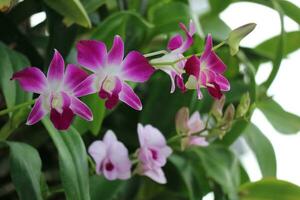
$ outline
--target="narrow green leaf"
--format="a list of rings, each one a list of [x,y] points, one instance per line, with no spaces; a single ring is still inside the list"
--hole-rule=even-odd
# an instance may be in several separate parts
[[[273,60],[276,58],[276,52],[272,50],[276,49],[280,39],[281,39],[281,35],[277,35],[277,36],[271,38],[267,40],[255,47],[254,51],[267,57]],[[289,32],[285,33],[284,37],[283,56],[284,57],[300,48],[300,31],[292,31],[294,32]]]
[[[96,10],[108,0],[81,0],[82,4],[84,7],[87,13],[90,13]]]
[[[268,100],[264,100],[257,103],[257,107],[261,110],[272,125],[276,130],[282,133],[287,134],[292,134],[296,133],[300,131],[300,117],[296,115],[289,112],[286,112],[278,103],[271,99],[266,99]]]
[[[239,164],[238,160],[232,152],[228,149],[224,147],[216,145],[212,145],[208,147],[200,149],[198,148],[193,149],[194,151],[200,158],[208,176],[215,180],[219,184],[220,184],[224,191],[226,193],[229,195],[229,199],[233,200],[237,200],[237,189],[239,185],[240,179]]]
[[[80,1],[81,0],[44,0],[47,5],[53,9],[57,11],[57,12],[65,17],[64,21],[69,25],[73,23],[74,22],[82,26],[87,27],[91,27],[91,23],[89,18],[83,6]]]
[[[41,172],[41,167],[42,163],[38,152],[32,147],[26,144],[17,142],[5,142],[10,148],[10,168],[12,180],[15,186],[20,200],[42,200],[41,187],[40,188]]]
[[[274,178],[268,178],[252,183],[247,183],[241,186],[239,190],[240,200],[299,200],[300,194],[300,187],[291,183],[285,181],[273,179]]]
[[[7,48],[4,44],[0,42],[0,75],[1,73],[0,80],[1,88],[4,95],[5,100],[7,108],[10,108],[14,106],[16,101],[16,85],[15,81],[11,81],[10,78],[12,77],[14,70],[13,72],[13,67],[11,62]]]
[[[67,199],[72,200],[90,200],[89,181],[88,166],[86,149],[80,135],[74,127],[70,127],[68,131],[64,131],[64,132],[56,130],[49,119],[50,118],[44,118],[42,121],[45,127],[48,131],[58,151],[59,155],[59,160],[60,174],[63,187],[66,194]]]
[[[251,122],[245,130],[243,135],[247,142],[250,147],[254,153],[258,162],[263,177],[276,177],[276,158],[274,150],[272,145],[268,138],[263,135],[263,133],[253,124]]]

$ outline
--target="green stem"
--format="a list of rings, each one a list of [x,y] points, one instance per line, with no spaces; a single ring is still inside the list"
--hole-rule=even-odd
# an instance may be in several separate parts
[[[166,54],[169,53],[165,50],[161,50],[159,51],[153,52],[145,54],[144,53],[144,57],[150,57],[162,54]]]
[[[35,99],[32,99],[32,100],[25,102],[21,104],[19,104],[13,107],[5,109],[0,111],[0,116],[7,114],[14,111],[22,108],[33,104],[35,101]]]

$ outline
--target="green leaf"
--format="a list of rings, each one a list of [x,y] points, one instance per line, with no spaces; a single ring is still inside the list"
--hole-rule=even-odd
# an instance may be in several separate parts
[[[189,8],[187,4],[180,2],[171,2],[167,3],[161,2],[150,8],[148,12],[148,17],[149,21],[153,23],[155,26],[154,31],[154,35],[159,34],[165,33],[169,33],[174,31],[178,32],[180,30],[179,25],[180,21],[181,22],[188,26],[189,21],[191,17]]]
[[[268,59],[274,60],[276,57],[276,51],[273,50],[276,49],[277,46],[281,37],[281,35],[277,35],[277,36],[271,38],[267,40],[255,47],[254,51],[264,56],[270,58]],[[294,32],[289,32],[285,33],[284,38],[284,40],[283,45],[284,43],[283,50],[283,57],[285,57],[289,54],[295,51],[300,48],[300,31],[292,31]]]
[[[91,38],[103,41],[108,45],[106,46],[111,46],[113,41],[114,35],[118,34],[119,35],[123,38],[125,38],[126,34],[127,25],[132,19],[139,22],[138,25],[139,26],[143,27],[143,29],[151,29],[153,28],[153,24],[152,24],[147,21],[141,16],[135,12],[129,11],[122,11],[111,15],[108,17],[94,29],[91,35]]]
[[[266,99],[268,100],[264,100],[257,103],[257,107],[261,110],[272,125],[276,130],[282,133],[287,134],[292,134],[296,133],[300,131],[300,117],[296,115],[289,112],[286,112],[278,103],[271,99]]]
[[[18,194],[20,200],[42,200],[41,187],[40,188],[41,172],[41,160],[39,155],[37,151],[32,147],[26,144],[17,142],[5,142],[10,148],[10,165],[11,177]]]
[[[263,177],[276,177],[276,158],[274,150],[272,145],[268,138],[263,135],[263,133],[253,124],[251,122],[245,130],[243,135],[247,142],[250,147],[254,153],[258,162]]]
[[[67,199],[72,200],[90,200],[89,179],[88,168],[87,155],[85,147],[80,135],[74,127],[70,127],[68,131],[60,131],[56,130],[49,119],[50,118],[44,118],[42,121],[45,127],[48,131],[58,151],[59,155],[59,159],[60,175],[63,187],[66,194]]]
[[[123,188],[126,183],[126,181],[117,180],[113,181],[106,180],[103,176],[95,175],[91,177],[90,178],[90,186],[91,200],[98,200],[101,196],[101,200],[110,200],[114,198],[117,194]]]
[[[90,122],[82,119],[78,117],[76,119],[74,122],[74,127],[79,128],[77,129],[81,134],[83,133],[87,130],[90,130],[92,134],[96,136],[98,135],[101,128],[102,122],[104,118],[105,114],[105,108],[104,103],[105,101],[100,99],[98,95],[99,94],[91,94],[93,95],[89,95],[82,98],[82,101],[86,103],[89,107],[91,110],[93,114],[93,121]]]
[[[12,77],[14,70],[13,72],[13,67],[10,59],[7,47],[2,43],[0,41],[0,58],[1,56],[0,63],[0,74],[1,74],[0,78],[1,88],[4,95],[5,100],[7,108],[10,108],[14,106],[16,101],[16,85],[15,81],[11,81],[10,78]]]
[[[82,4],[84,7],[87,13],[90,13],[96,10],[108,0],[81,0]]]
[[[74,22],[82,26],[87,27],[91,27],[91,23],[89,18],[83,6],[80,1],[81,0],[44,0],[47,5],[65,17],[64,21],[69,25],[73,23]]]
[[[212,145],[206,148],[193,148],[194,152],[199,156],[206,171],[207,175],[220,184],[224,191],[226,193],[229,195],[229,199],[233,200],[237,199],[237,188],[239,185],[240,179],[239,164],[238,160],[232,152],[228,149],[224,147],[217,145]]]
[[[247,183],[241,186],[240,187],[239,192],[240,196],[240,200],[299,200],[300,194],[300,187],[291,183],[285,181],[273,179],[274,178],[268,178],[252,183]]]

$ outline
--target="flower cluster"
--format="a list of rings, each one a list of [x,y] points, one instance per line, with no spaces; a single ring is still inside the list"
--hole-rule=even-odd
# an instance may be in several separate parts
[[[199,88],[207,88],[208,92],[214,97],[218,99],[222,98],[222,91],[228,91],[230,88],[228,80],[222,75],[226,69],[226,66],[213,50],[212,43],[212,36],[208,36],[203,54],[199,58],[196,55],[184,57],[183,53],[187,51],[193,43],[193,36],[195,33],[195,24],[191,21],[188,30],[183,23],[179,23],[181,28],[186,34],[185,40],[181,35],[177,34],[170,39],[167,46],[168,50],[163,56],[153,59],[149,62],[144,55],[137,51],[131,51],[124,57],[124,44],[120,36],[115,36],[112,47],[108,52],[105,44],[101,41],[89,40],[83,40],[78,42],[76,46],[77,50],[77,60],[79,65],[90,72],[89,74],[81,68],[73,64],[67,65],[66,70],[63,58],[58,51],[55,51],[46,77],[39,68],[33,67],[28,67],[21,71],[15,73],[11,78],[18,81],[25,91],[36,93],[40,95],[36,100],[27,120],[28,125],[34,124],[41,120],[46,114],[50,113],[50,118],[55,127],[60,130],[64,130],[68,129],[75,114],[88,121],[93,120],[92,110],[78,98],[93,93],[97,93],[101,99],[105,99],[105,104],[106,108],[111,109],[115,107],[119,100],[136,110],[142,110],[142,104],[139,98],[127,82],[143,83],[148,80],[156,69],[160,69],[169,75],[171,79],[171,93],[175,91],[176,84],[184,93],[187,89],[196,89],[198,94],[198,99],[202,98],[202,94]],[[188,80],[184,83],[183,73],[188,75]]]
[[[159,130],[155,128],[150,125],[143,126],[140,124],[138,124],[138,135],[140,147],[137,151],[139,163],[137,169],[137,173],[147,176],[155,181],[159,183],[166,183],[166,179],[162,168],[166,163],[167,159],[172,153],[171,147],[167,146],[166,141],[163,135]],[[130,178],[131,174],[131,170],[132,164],[129,158],[128,151],[122,143],[118,141],[114,133],[109,129],[104,136],[103,141],[96,141],[91,144],[88,150],[89,153],[93,158],[96,164],[96,174],[102,174],[109,180],[122,179],[126,179]]]

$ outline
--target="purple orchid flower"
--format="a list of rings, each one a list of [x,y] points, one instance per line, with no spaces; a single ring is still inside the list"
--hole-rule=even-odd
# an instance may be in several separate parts
[[[28,117],[26,124],[31,125],[36,123],[41,120],[44,116],[50,112],[50,118],[55,127],[59,130],[64,130],[68,129],[75,114],[89,121],[93,120],[93,116],[91,110],[81,101],[77,98],[89,94],[92,90],[91,85],[86,82],[82,82],[89,76],[86,72],[73,64],[69,64],[64,72],[65,65],[62,57],[56,49],[48,70],[47,78],[41,70],[35,67],[28,67],[16,73],[12,76],[12,79],[18,80],[22,88],[26,91],[40,94],[35,103]]]
[[[168,146],[164,137],[162,133],[157,129],[150,125],[146,125],[144,128],[141,124],[138,124],[138,133],[140,148],[138,151],[138,159],[140,160],[139,169],[139,173],[147,176],[157,182],[162,184],[166,183],[166,179],[162,167],[166,164],[167,158],[172,154],[172,149]]]
[[[222,91],[230,91],[230,85],[227,79],[222,75],[226,69],[226,66],[213,50],[212,47],[212,39],[211,35],[208,35],[206,42],[204,53],[199,58],[195,55],[188,59],[185,65],[185,69],[187,74],[191,75],[185,86],[189,89],[196,89],[198,94],[198,98],[201,99],[202,95],[200,88],[203,87],[207,88],[210,95],[219,100],[223,96]]]
[[[88,69],[94,73],[88,79],[88,81],[92,81],[94,86],[95,92],[99,92],[99,97],[106,100],[105,104],[108,109],[112,109],[118,102],[119,99],[136,110],[142,110],[142,105],[140,99],[134,92],[132,88],[125,81],[139,82],[143,82],[147,81],[154,71],[154,69],[143,55],[136,51],[130,51],[123,61],[124,53],[124,45],[121,37],[115,35],[113,45],[108,54],[104,43],[99,41],[89,40],[81,41],[77,44],[78,56],[77,56],[79,64]]]
[[[189,49],[193,42],[193,40],[192,36],[194,35],[195,31],[195,27],[194,22],[190,21],[189,29],[188,31],[185,25],[181,23],[179,24],[180,28],[184,31],[186,35],[186,39],[184,40],[180,34],[177,34],[170,39],[168,43],[168,47],[169,53],[168,53],[163,56],[159,58],[153,59],[153,63],[169,62],[173,62],[184,57],[183,53]],[[184,68],[186,60],[183,60],[173,65],[171,65],[159,66],[159,70],[160,69],[169,75],[171,79],[171,92],[172,94],[175,90],[176,86],[175,85],[179,88],[184,92],[186,89],[183,80],[182,75],[184,72]]]
[[[103,141],[96,141],[91,144],[88,150],[89,153],[93,158],[96,164],[96,174],[103,174],[108,180],[123,179],[121,180],[129,179],[131,175],[131,162],[128,155],[128,151],[124,144],[118,141],[112,130],[108,130],[104,136]]]

